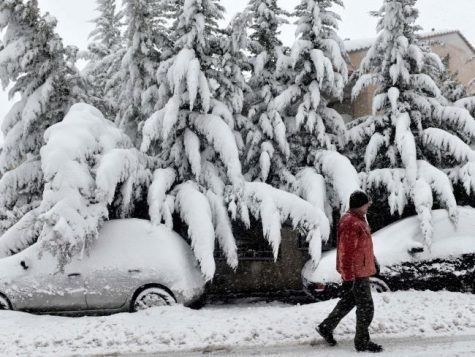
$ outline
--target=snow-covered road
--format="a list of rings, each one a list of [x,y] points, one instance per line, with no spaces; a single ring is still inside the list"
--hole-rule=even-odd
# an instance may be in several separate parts
[[[382,356],[409,357],[424,357],[475,356],[475,335],[461,335],[463,336],[422,338],[381,338],[377,341],[384,346],[385,350]],[[318,354],[319,357],[330,357],[375,355],[373,354],[363,354],[355,352],[351,339],[346,339],[339,342],[338,346],[334,347],[329,347],[320,341],[309,344],[301,345],[274,346],[262,347],[209,350],[208,355],[215,357],[228,357],[263,356],[313,357]],[[200,352],[186,352],[166,353],[172,357],[192,357],[204,354],[201,350]],[[148,357],[157,356],[157,354],[128,354],[123,357]]]
[[[219,355],[251,355],[257,353],[266,356],[280,355],[305,356],[313,354],[317,349],[321,356],[341,356],[343,352],[353,354],[352,338],[354,333],[355,315],[353,311],[338,327],[334,334],[340,345],[336,348],[327,347],[317,335],[313,326],[325,317],[334,306],[337,301],[329,301],[298,306],[271,303],[209,306],[197,311],[180,306],[157,308],[133,314],[126,313],[109,316],[72,318],[49,316],[41,316],[9,311],[0,311],[0,356],[26,355],[31,356],[46,356],[143,355],[160,353],[178,355],[191,352],[201,353],[207,352]],[[374,296],[376,311],[371,330],[374,340],[382,343],[391,356],[434,356],[473,355],[475,348],[475,295],[445,292],[418,292],[411,291],[379,294]]]

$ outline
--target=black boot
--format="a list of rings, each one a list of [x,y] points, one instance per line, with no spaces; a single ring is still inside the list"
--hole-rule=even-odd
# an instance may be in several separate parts
[[[370,341],[363,345],[355,345],[356,350],[359,352],[369,352],[378,353],[383,351],[383,347],[382,346]]]
[[[319,325],[315,328],[317,332],[330,346],[335,346],[337,343],[333,336],[333,335],[332,331],[327,330],[324,326],[320,325]]]

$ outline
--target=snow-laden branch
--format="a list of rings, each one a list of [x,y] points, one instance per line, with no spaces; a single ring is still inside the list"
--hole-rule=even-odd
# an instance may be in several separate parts
[[[291,85],[283,91],[276,97],[274,99],[270,104],[270,108],[276,110],[277,112],[281,112],[284,108],[288,107],[289,105],[296,96],[300,95],[301,91],[298,85]]]
[[[368,174],[364,175],[363,186],[365,190],[372,188],[376,188],[385,187],[389,195],[388,200],[391,216],[396,212],[401,216],[410,197],[410,189],[406,180],[406,170],[397,168],[395,169],[386,168],[384,169],[376,169],[369,172]]]
[[[207,114],[209,115],[201,115],[197,116],[193,123],[193,124],[197,131],[207,139],[209,144],[213,146],[214,150],[218,153],[227,170],[228,177],[233,184],[238,184],[242,181],[241,167],[238,150],[235,142],[233,133],[227,124],[218,115]]]
[[[375,160],[378,154],[381,149],[385,144],[387,145],[386,139],[383,135],[379,133],[374,133],[371,137],[369,142],[366,148],[364,162],[365,160],[366,171],[370,171],[371,167]]]
[[[417,176],[417,162],[416,164],[417,157],[415,141],[414,135],[412,133],[410,127],[410,116],[406,113],[401,113],[401,114],[393,116],[393,124],[396,128],[395,142],[396,142],[399,153],[400,153],[402,162],[407,173],[406,177],[410,185],[414,186]]]
[[[460,163],[464,163],[468,161],[475,161],[475,151],[458,137],[444,130],[437,128],[428,128],[423,131],[423,137],[422,137],[424,145],[429,149],[433,151],[447,153]]]
[[[423,179],[420,178],[416,180],[413,192],[413,200],[420,223],[421,230],[424,239],[424,243],[426,246],[430,246],[432,242],[433,231],[432,222],[432,212],[433,200],[432,191],[430,185]]]
[[[212,214],[216,237],[217,237],[218,243],[225,255],[227,264],[233,269],[237,269],[238,263],[237,246],[233,235],[231,221],[223,201],[223,199],[211,191],[209,189],[206,193],[210,206]]]
[[[475,162],[469,162],[461,167],[457,167],[448,170],[450,178],[454,183],[461,183],[465,190],[468,195],[473,195],[475,192]]]
[[[41,231],[41,224],[38,220],[39,209],[33,209],[21,217],[18,222],[8,229],[0,238],[0,258],[12,255],[25,249],[35,242]]]
[[[373,85],[377,85],[379,83],[383,80],[382,76],[379,74],[363,74],[357,81],[352,89],[352,101],[356,100],[356,99],[360,94],[363,91],[367,88]]]
[[[311,204],[295,195],[272,187],[264,183],[252,182],[247,182],[245,185],[244,197],[251,213],[256,219],[261,219],[263,227],[263,234],[272,246],[275,260],[277,257],[281,238],[280,233],[281,225],[289,219],[294,229],[299,227],[307,231],[307,240],[310,245],[310,254],[314,263],[317,264],[321,255],[321,242],[327,240],[329,236],[330,230],[329,222],[323,211],[315,207]]]
[[[452,221],[456,222],[458,218],[457,204],[454,195],[453,190],[448,177],[444,172],[431,165],[426,161],[418,160],[417,165],[418,165],[419,177],[425,180],[430,186],[432,190],[437,196],[437,198],[441,203],[449,212],[449,216]]]
[[[158,169],[154,171],[152,182],[149,188],[147,199],[149,207],[149,213],[152,224],[157,225],[161,224],[163,222],[168,228],[173,229],[173,224],[172,215],[173,211],[173,207],[170,207],[167,201],[167,193],[170,189],[175,181],[176,175],[175,171],[171,168],[165,169]]]
[[[447,124],[451,126],[454,131],[461,132],[465,135],[475,140],[475,120],[466,109],[457,107],[448,107],[440,106],[435,108],[433,112],[433,118],[438,121],[438,123],[446,125]]]
[[[125,183],[124,188],[128,186],[133,186],[137,187],[141,185],[147,185],[150,179],[150,173],[148,169],[148,160],[146,156],[134,148],[116,148],[105,153],[99,161],[96,174],[97,195],[100,200],[104,200],[109,204],[113,202],[117,188],[121,184]],[[130,192],[126,195],[122,195],[122,205],[124,208],[131,204],[131,197]]]
[[[332,188],[340,205],[340,210],[343,212],[348,208],[349,198],[352,193],[360,188],[360,181],[356,170],[353,166],[348,158],[335,151],[322,151],[317,154],[315,161],[315,165],[317,169],[326,179]]]
[[[40,189],[43,178],[43,173],[41,170],[41,161],[37,160],[30,161],[26,161],[19,166],[5,173],[0,179],[0,207],[9,207],[14,204],[14,202],[18,200],[19,194],[24,191],[26,187],[33,184],[36,188]]]
[[[454,106],[461,108],[463,108],[467,110],[471,113],[475,113],[475,96],[471,96],[473,97],[468,97],[461,99],[454,103]]]
[[[187,182],[180,185],[177,189],[176,201],[175,208],[180,214],[181,219],[188,225],[188,235],[191,240],[191,246],[200,265],[203,275],[207,281],[212,279],[215,271],[214,248],[215,231],[212,222],[213,217],[209,201],[206,196],[199,191],[192,182]]]
[[[440,90],[437,85],[434,81],[429,75],[425,74],[413,74],[411,77],[411,84],[414,88],[418,88],[420,90],[424,90],[430,93],[435,97],[439,97],[441,94]]]

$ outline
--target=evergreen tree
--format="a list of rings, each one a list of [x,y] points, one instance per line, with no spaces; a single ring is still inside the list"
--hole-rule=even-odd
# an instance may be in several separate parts
[[[169,226],[173,227],[172,214],[176,209],[189,228],[189,233],[195,253],[201,265],[204,275],[209,279],[213,276],[215,267],[213,258],[215,231],[232,267],[237,265],[236,248],[232,234],[228,215],[222,199],[226,185],[242,186],[241,169],[237,149],[233,134],[233,116],[224,104],[213,98],[212,92],[217,86],[217,69],[219,64],[216,54],[220,40],[220,33],[217,22],[223,18],[223,7],[215,0],[189,0],[184,3],[177,21],[174,25],[172,37],[177,39],[174,47],[175,53],[169,60],[162,63],[158,72],[167,78],[161,84],[159,103],[166,104],[146,121],[143,132],[142,150],[159,156],[162,168],[156,170],[149,192],[150,215],[153,222],[158,224],[163,221]],[[214,223],[221,226],[213,226],[212,216],[220,217]]]
[[[289,176],[286,161],[290,153],[284,120],[274,105],[274,100],[285,88],[282,78],[277,70],[277,59],[283,52],[281,42],[278,38],[280,25],[287,22],[285,18],[287,13],[278,6],[276,0],[251,0],[247,7],[251,19],[250,26],[251,33],[248,47],[251,54],[251,60],[252,68],[249,82],[250,90],[247,100],[249,108],[247,114],[249,120],[246,124],[246,148],[244,162],[244,168],[247,179],[279,184],[279,177]]]
[[[220,36],[219,51],[219,65],[217,73],[217,80],[219,85],[214,94],[219,101],[225,104],[234,117],[235,122],[236,135],[240,135],[240,130],[245,120],[242,116],[244,101],[244,92],[251,92],[244,77],[244,72],[249,70],[249,62],[245,52],[248,42],[247,27],[249,20],[249,15],[245,12],[236,14],[227,28],[223,31],[223,36]]]
[[[141,130],[144,122],[155,110],[158,96],[158,88],[156,74],[160,62],[169,57],[170,40],[166,26],[167,16],[170,6],[166,0],[124,0],[124,10],[127,28],[125,35],[126,41],[126,51],[121,63],[120,80],[121,84],[117,120],[118,125],[126,131],[136,144],[140,145]]]
[[[218,21],[222,19],[224,10],[217,0],[185,0],[173,29],[172,37],[177,39],[174,47],[175,53],[170,59],[162,62],[158,71],[159,78],[166,78],[160,85],[159,105],[163,103],[163,107],[152,115],[144,124],[142,150],[156,156],[159,161],[159,167],[154,173],[148,196],[150,218],[155,225],[164,222],[168,227],[173,227],[172,215],[177,212],[187,226],[191,244],[205,277],[211,279],[216,268],[213,256],[215,236],[230,266],[235,268],[238,263],[236,245],[231,226],[231,219],[240,219],[249,227],[251,214],[258,219],[262,219],[264,234],[273,247],[276,259],[280,242],[280,224],[290,218],[294,224],[303,226],[308,232],[308,238],[312,243],[314,258],[317,262],[320,254],[319,243],[322,238],[328,237],[328,221],[302,199],[293,205],[285,204],[290,197],[267,186],[259,186],[245,183],[242,175],[238,147],[234,133],[236,126],[233,114],[239,113],[242,95],[241,80],[236,73],[236,64],[228,55],[238,53],[242,37],[238,34],[228,42],[224,41],[222,31],[218,26]],[[223,72],[232,74],[229,81],[223,81]],[[225,93],[230,93],[233,97],[227,98]]]
[[[469,173],[475,153],[467,144],[475,138],[475,121],[466,110],[445,105],[447,101],[434,81],[427,73],[433,73],[433,68],[444,70],[440,58],[418,43],[415,33],[419,28],[415,23],[418,16],[415,0],[385,0],[381,9],[373,14],[380,17],[378,25],[379,36],[361,63],[357,81],[353,89],[353,99],[369,86],[373,84],[377,87],[373,101],[373,115],[363,119],[351,128],[350,135],[352,143],[353,158],[360,169],[366,171],[366,185],[370,188],[385,188],[389,195],[388,200],[392,214],[397,211],[401,214],[408,201],[412,202],[419,216],[426,245],[431,243],[431,213],[434,197],[449,210],[450,217],[456,222],[457,208],[449,176],[456,181],[460,180],[467,189],[475,187],[474,176]]]
[[[121,194],[121,204],[125,211],[131,206],[141,193],[141,188],[149,182],[151,174],[146,168],[147,159],[133,147],[130,139],[110,121],[105,119],[99,110],[87,104],[80,103],[72,106],[63,120],[49,128],[45,133],[45,144],[41,150],[41,165],[44,176],[45,184],[41,203],[38,209],[38,219],[42,225],[39,233],[38,242],[56,257],[61,268],[74,256],[82,256],[88,253],[91,245],[98,236],[98,231],[103,220],[109,218],[109,209],[119,187]],[[127,165],[127,172],[122,168],[125,160]]]
[[[121,60],[124,55],[123,39],[121,35],[121,30],[123,13],[116,11],[116,0],[97,0],[99,16],[92,21],[97,25],[88,37],[93,40],[88,47],[89,52],[87,56],[89,63],[83,71],[83,76],[88,80],[89,92],[96,107],[100,109],[108,118],[114,118],[116,114],[118,105],[118,100],[120,93],[120,72]]]
[[[348,80],[348,72],[345,60],[346,54],[343,43],[336,33],[340,18],[331,8],[336,5],[344,6],[341,0],[302,0],[296,9],[297,23],[296,39],[291,50],[290,59],[293,73],[292,80],[287,87],[274,101],[273,106],[280,112],[285,110],[290,150],[288,165],[292,170],[290,178],[286,183],[296,192],[302,194],[308,191],[304,185],[313,182],[313,192],[322,192],[319,207],[327,212],[328,217],[332,217],[332,208],[346,209],[351,192],[359,188],[360,184],[356,171],[349,161],[338,152],[344,149],[347,139],[346,125],[339,113],[330,107],[331,103],[342,99],[344,88]]]
[[[5,138],[3,149],[0,155],[0,170],[2,175],[0,181],[0,231],[4,232],[30,212],[29,216],[33,216],[40,203],[44,184],[44,180],[40,158],[40,149],[43,145],[45,129],[62,120],[72,103],[84,97],[78,82],[79,75],[74,65],[77,49],[69,47],[64,47],[60,38],[55,32],[56,20],[48,14],[41,16],[36,0],[25,1],[13,0],[0,2],[0,29],[4,32],[3,47],[0,52],[0,77],[4,89],[13,82],[10,92],[10,99],[16,94],[20,97],[3,120],[2,128]],[[31,223],[28,227],[32,232],[38,232],[39,226]]]

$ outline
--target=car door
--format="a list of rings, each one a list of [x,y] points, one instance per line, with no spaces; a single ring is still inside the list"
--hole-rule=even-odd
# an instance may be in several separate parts
[[[33,261],[21,276],[19,276],[11,286],[11,290],[10,294],[14,297],[14,305],[16,309],[34,312],[69,312],[78,311],[86,309],[85,289],[83,277],[77,267],[68,267],[62,272],[55,267],[46,269],[34,266],[39,261]]]
[[[127,301],[132,295],[137,287],[141,285],[141,279],[140,277],[142,272],[140,268],[126,268],[99,266],[95,266],[89,271],[85,277],[86,295],[86,302],[90,310],[112,310],[122,308]]]

